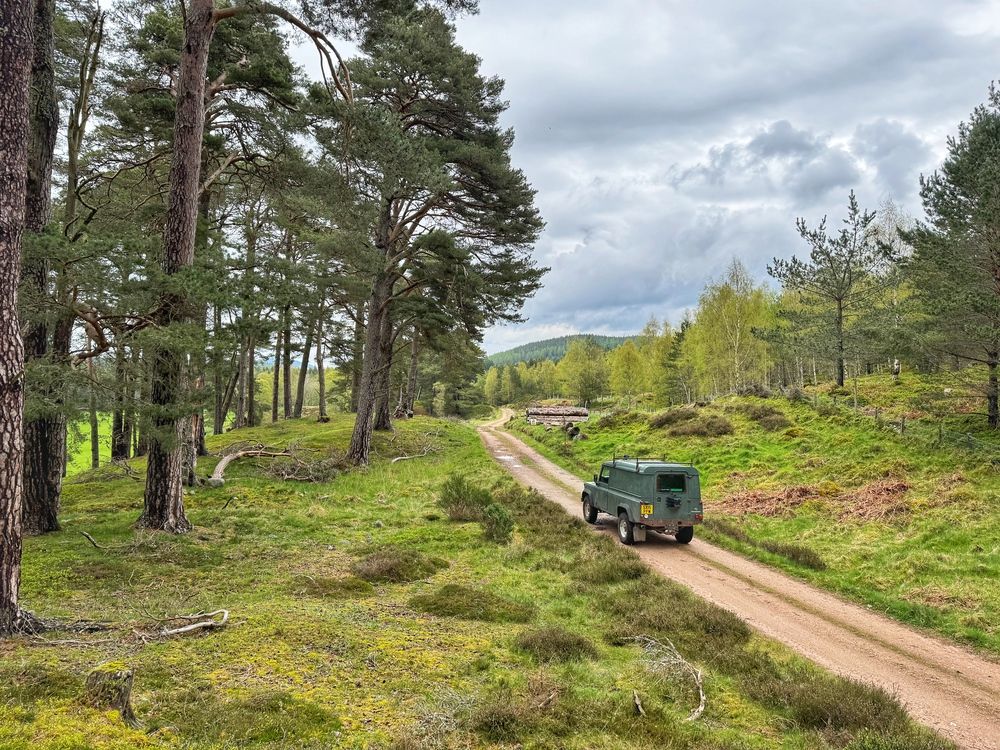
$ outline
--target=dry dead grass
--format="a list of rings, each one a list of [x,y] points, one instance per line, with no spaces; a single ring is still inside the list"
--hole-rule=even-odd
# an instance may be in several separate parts
[[[795,510],[808,501],[821,499],[819,488],[808,485],[799,485],[776,490],[751,490],[734,493],[724,498],[719,504],[719,510],[736,515],[752,514],[770,517],[791,515]]]
[[[768,517],[790,516],[803,505],[812,501],[826,501],[833,507],[840,520],[866,521],[886,521],[910,512],[910,505],[906,497],[911,485],[900,479],[881,479],[857,489],[831,493],[825,487],[809,485],[797,485],[775,490],[750,490],[733,493],[722,499],[717,505],[718,510],[735,515],[753,514]]]

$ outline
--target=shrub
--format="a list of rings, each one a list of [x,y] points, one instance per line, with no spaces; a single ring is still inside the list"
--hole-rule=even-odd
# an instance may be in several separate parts
[[[806,395],[802,388],[796,385],[785,388],[783,394],[789,401],[798,402],[806,400]]]
[[[837,407],[830,403],[819,402],[816,407],[817,415],[824,417],[830,417],[838,414],[839,410]]]
[[[775,669],[755,672],[751,675],[741,675],[740,680],[748,696],[774,708],[788,711],[795,722],[803,728],[839,732],[853,732],[875,728],[889,735],[908,731],[909,721],[905,709],[897,699],[878,687],[799,666],[786,675]]]
[[[783,414],[777,413],[765,416],[757,420],[758,423],[762,429],[772,432],[785,429],[792,426],[792,422]]]
[[[805,728],[818,729],[830,728],[835,730],[848,731],[876,728],[889,732],[905,730],[910,721],[900,701],[880,688],[848,679],[837,678],[829,675],[819,675],[810,681],[801,680],[789,685],[791,692],[789,707],[796,722]]]
[[[763,398],[771,398],[771,391],[766,387],[759,383],[753,383],[743,386],[737,390],[737,395],[744,396],[753,396]]]
[[[447,561],[429,557],[417,551],[393,547],[385,547],[355,562],[351,567],[352,573],[358,578],[374,583],[386,582],[397,583],[409,582],[427,578],[448,565]]]
[[[495,742],[509,742],[515,740],[524,728],[527,721],[524,706],[514,700],[510,694],[501,694],[485,701],[475,709],[471,717],[471,724],[474,730]]]
[[[514,521],[508,510],[503,506],[492,502],[485,509],[481,518],[485,539],[501,545],[506,545],[510,543],[513,537],[514,527]]]
[[[541,662],[565,662],[597,657],[598,653],[595,647],[587,638],[557,626],[524,630],[515,641],[516,648],[529,654]]]
[[[459,474],[451,474],[443,484],[440,491],[438,504],[452,520],[463,522],[480,520],[485,509],[491,502],[491,497],[488,491],[474,486]]]
[[[669,435],[680,437],[714,437],[732,434],[734,430],[732,423],[723,416],[715,415],[706,415],[695,421],[690,421],[677,425],[669,431]]]
[[[697,409],[692,407],[681,407],[668,410],[652,416],[649,420],[649,426],[655,429],[660,429],[667,426],[675,425],[695,419],[698,415]]]
[[[715,656],[725,648],[745,643],[749,640],[751,632],[748,625],[734,614],[693,595],[678,585],[658,578],[630,582],[615,589],[612,595],[603,597],[598,601],[601,608],[615,615],[618,624],[607,634],[611,643],[624,643],[636,635],[646,635],[659,639],[668,638],[679,646],[702,656]]]
[[[356,597],[362,597],[370,595],[375,591],[371,583],[355,576],[348,576],[343,578],[315,577],[305,577],[298,583],[306,594],[317,597],[345,598]]]
[[[642,578],[649,570],[636,553],[605,537],[599,537],[593,547],[587,549],[576,560],[570,571],[571,578],[584,583],[599,584],[613,584]]]
[[[611,429],[626,425],[633,424],[644,421],[645,417],[642,413],[620,409],[615,409],[597,420],[597,427],[601,429]]]
[[[432,592],[416,595],[410,599],[410,606],[417,610],[439,616],[445,616],[471,620],[491,622],[528,622],[535,616],[535,605],[520,602],[495,594],[489,591],[456,584],[448,584]]]
[[[803,566],[816,570],[826,570],[827,566],[818,553],[807,547],[795,544],[764,540],[759,544],[763,549],[786,558]]]
[[[864,730],[847,746],[845,750],[951,750],[954,746],[927,730],[917,727],[913,727],[907,731],[888,734],[875,730]]]

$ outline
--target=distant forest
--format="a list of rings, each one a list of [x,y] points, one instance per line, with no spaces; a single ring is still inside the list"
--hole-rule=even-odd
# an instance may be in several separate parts
[[[579,339],[589,339],[606,351],[613,350],[629,340],[634,340],[637,336],[613,336],[586,334],[576,334],[534,342],[495,354],[488,357],[488,364],[494,366],[504,366],[513,365],[523,362],[531,363],[546,360],[559,362],[565,355],[570,343]]]

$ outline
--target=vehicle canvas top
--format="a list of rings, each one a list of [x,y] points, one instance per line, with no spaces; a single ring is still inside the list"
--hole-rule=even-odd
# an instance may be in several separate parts
[[[604,462],[603,467],[612,468],[624,471],[629,471],[640,474],[656,474],[661,472],[682,473],[697,477],[698,472],[691,464],[682,464],[650,459],[640,459],[620,458]]]

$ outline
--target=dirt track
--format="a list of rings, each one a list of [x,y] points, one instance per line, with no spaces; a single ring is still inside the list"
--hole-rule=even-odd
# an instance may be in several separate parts
[[[679,545],[672,539],[649,533],[647,543],[636,545],[635,550],[653,570],[686,586],[705,599],[734,612],[754,628],[836,673],[879,685],[899,696],[915,719],[940,732],[961,747],[973,750],[1000,750],[1000,666],[947,641],[920,632],[762,565],[696,539],[688,546]],[[573,514],[579,514],[581,481],[499,427],[511,416],[507,411],[502,418],[479,429],[487,449],[515,478]],[[614,534],[614,521],[603,514],[602,530]]]

